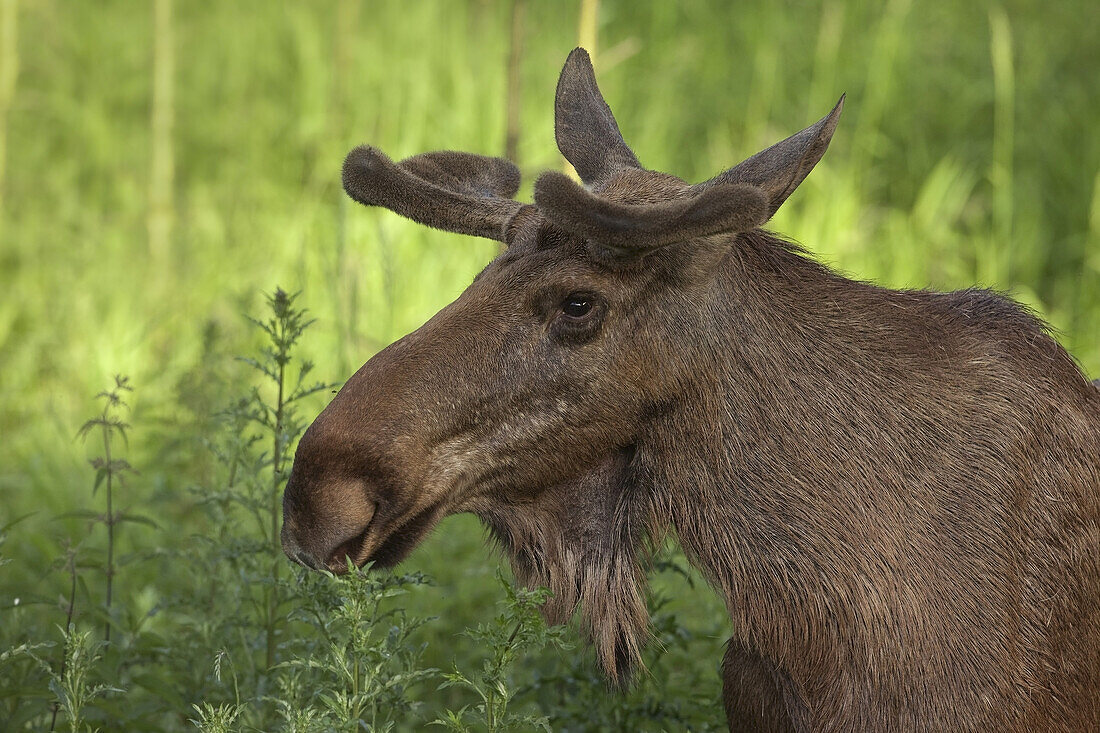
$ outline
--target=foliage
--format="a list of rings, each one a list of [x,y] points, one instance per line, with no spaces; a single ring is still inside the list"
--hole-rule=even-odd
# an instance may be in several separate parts
[[[297,402],[333,386],[319,382],[307,383],[306,379],[315,366],[308,360],[299,361],[296,379],[288,381],[287,369],[292,364],[292,351],[313,320],[307,320],[305,311],[295,308],[296,295],[289,295],[280,288],[267,298],[271,316],[265,320],[250,319],[267,337],[269,343],[260,349],[260,358],[241,358],[260,374],[274,391],[274,397],[266,400],[259,387],[253,387],[249,398],[239,401],[231,413],[237,423],[257,427],[270,437],[271,454],[261,453],[248,473],[236,475],[242,480],[235,486],[237,503],[249,513],[259,526],[262,546],[257,550],[267,557],[269,567],[264,585],[262,610],[265,633],[265,665],[274,665],[282,602],[281,572],[284,561],[280,545],[281,499],[286,480],[288,450],[308,425],[298,414]],[[270,475],[268,484],[262,487],[258,481],[266,472]],[[260,438],[257,434],[252,440],[258,442]]]
[[[63,712],[69,728],[74,733],[93,730],[91,726],[85,719],[86,709],[99,698],[111,692],[120,693],[124,691],[104,683],[92,683],[91,678],[97,664],[101,660],[106,641],[93,641],[90,631],[79,632],[71,625],[66,629],[61,629],[63,640],[63,657],[60,669],[56,672],[49,662],[27,650],[49,675],[49,688],[56,698],[55,706]],[[55,727],[51,721],[51,731]]]
[[[92,494],[96,493],[101,486],[105,487],[106,514],[85,513],[84,515],[105,526],[108,534],[105,567],[105,611],[107,618],[104,627],[104,640],[109,643],[111,635],[111,611],[115,573],[115,529],[118,524],[128,521],[154,523],[141,516],[114,512],[114,488],[116,483],[121,485],[126,474],[134,472],[128,461],[112,456],[112,438],[117,436],[125,440],[128,425],[119,418],[117,410],[128,407],[122,398],[124,392],[133,391],[127,376],[115,375],[115,388],[101,392],[96,396],[104,401],[103,411],[100,415],[85,422],[77,436],[85,440],[93,431],[98,430],[103,443],[103,454],[88,461],[95,470],[95,477]]]
[[[428,619],[412,619],[393,602],[428,581],[421,574],[390,575],[357,569],[350,562],[345,576],[299,571],[297,588],[302,601],[294,616],[310,628],[310,634],[301,636],[290,648],[292,653],[279,669],[279,710],[287,730],[389,731],[395,724],[413,718],[422,705],[411,694],[420,683],[435,676],[436,670],[419,666],[423,647],[412,642],[413,633]]]
[[[547,589],[526,590],[518,589],[502,576],[497,575],[505,594],[502,611],[490,622],[480,624],[464,633],[468,638],[484,646],[489,653],[478,673],[465,673],[456,666],[452,672],[444,674],[443,687],[460,687],[476,694],[476,702],[454,711],[450,710],[433,722],[454,731],[465,731],[471,723],[492,733],[498,731],[537,728],[551,731],[548,716],[519,715],[509,709],[509,704],[518,692],[512,679],[513,669],[520,654],[537,651],[548,645],[564,648],[563,627],[547,627],[539,611],[551,595]]]

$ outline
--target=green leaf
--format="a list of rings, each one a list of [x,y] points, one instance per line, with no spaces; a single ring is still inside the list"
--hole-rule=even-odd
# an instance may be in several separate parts
[[[38,513],[36,512],[29,512],[18,517],[1,526],[0,527],[0,536],[5,533],[11,528],[32,516]]]
[[[153,520],[145,516],[126,512],[120,512],[115,514],[115,519],[116,523],[127,523],[140,524],[159,529],[159,525]]]
[[[56,516],[52,519],[57,520],[75,518],[89,519],[96,521],[103,521],[105,518],[103,513],[92,510],[75,510],[63,513]]]

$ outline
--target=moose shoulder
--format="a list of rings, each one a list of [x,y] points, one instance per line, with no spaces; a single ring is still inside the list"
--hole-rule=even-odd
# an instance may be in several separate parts
[[[299,563],[339,571],[345,560],[395,564],[446,514],[476,512],[503,546],[520,581],[553,589],[547,617],[560,622],[579,609],[606,673],[625,681],[646,635],[645,548],[671,533],[727,602],[734,632],[723,659],[724,703],[732,731],[1100,731],[1100,394],[1034,315],[991,291],[894,291],[843,278],[761,228],[826,152],[842,104],[817,123],[700,185],[643,168],[625,142],[596,85],[588,55],[578,48],[564,64],[556,96],[556,143],[584,182],[547,172],[537,180],[533,205],[513,201],[520,175],[508,161],[455,152],[427,153],[396,164],[372,147],[352,150],[342,172],[347,194],[434,227],[496,239],[508,245],[459,298],[417,330],[375,355],[348,382],[303,436],[284,498],[283,547]]]

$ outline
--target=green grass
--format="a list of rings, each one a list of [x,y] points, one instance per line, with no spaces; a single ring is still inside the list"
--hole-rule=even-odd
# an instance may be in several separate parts
[[[116,621],[131,639],[168,632],[165,597],[194,587],[195,574],[172,554],[218,534],[190,488],[216,485],[225,475],[207,445],[225,433],[214,417],[253,381],[235,354],[253,354],[263,341],[241,315],[263,313],[263,296],[279,284],[300,296],[317,320],[300,343],[321,382],[341,382],[380,347],[414,328],[457,295],[497,249],[495,243],[428,231],[387,212],[358,208],[339,189],[339,168],[347,149],[367,141],[397,157],[442,147],[497,155],[503,149],[509,6],[493,2],[175,2],[169,37],[154,27],[152,3],[17,0],[17,14],[0,12],[0,116],[4,154],[0,158],[0,527],[29,512],[34,515],[8,529],[0,580],[0,627],[37,630],[31,642],[62,641],[54,628],[65,624],[65,542],[81,540],[89,562],[106,550],[105,533],[79,517],[55,518],[99,503],[90,493],[95,445],[76,441],[77,429],[97,410],[94,396],[122,372],[135,386],[125,458],[140,472],[115,491],[119,509],[152,517],[159,526],[127,525],[116,539],[120,568]],[[599,9],[597,74],[627,139],[645,165],[700,181],[822,116],[844,91],[847,107],[829,153],[771,225],[852,276],[898,287],[960,288],[977,283],[1008,291],[1043,314],[1092,377],[1100,372],[1100,62],[1089,3],[864,1],[636,3],[604,0]],[[494,578],[500,559],[486,550],[475,520],[450,518],[407,562],[437,583],[407,595],[409,617],[441,617],[416,629],[425,666],[447,669],[477,657],[463,630],[484,621],[501,594]],[[519,155],[527,196],[536,173],[562,164],[553,142],[552,104],[557,72],[575,40],[579,3],[527,3]],[[669,658],[654,666],[652,685],[621,704],[639,710],[674,665],[694,665],[702,692],[716,700],[723,609],[707,589],[665,572],[657,584],[682,627],[670,627]],[[152,110],[155,44],[172,43],[170,234],[163,252],[149,238],[153,168]],[[101,634],[92,599],[101,596],[102,572],[84,567],[81,617]],[[533,671],[555,675],[546,650],[533,655]],[[439,705],[460,705],[459,690],[431,691]],[[177,717],[155,727],[189,727],[190,698]],[[324,393],[301,401],[306,420],[328,399]],[[578,700],[602,688],[589,679],[575,689]]]

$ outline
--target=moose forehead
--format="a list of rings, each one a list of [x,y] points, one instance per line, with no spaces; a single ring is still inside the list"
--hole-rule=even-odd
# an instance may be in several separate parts
[[[541,216],[534,205],[524,207],[507,227],[508,247],[474,276],[470,290],[487,286],[498,296],[508,295],[521,297],[525,291],[530,298],[541,295],[562,296],[572,290],[593,290],[613,299],[625,287],[647,274],[655,276],[656,262],[664,258],[656,253],[647,259],[645,268],[639,262],[632,262],[627,266],[594,255],[594,244],[581,237],[567,232]]]
[[[508,248],[491,261],[473,278],[469,291],[481,290],[487,297],[503,305],[499,300],[541,301],[545,297],[559,297],[573,290],[596,290],[610,296],[612,282],[622,282],[625,274],[592,257],[590,250],[583,239],[565,232],[532,211],[514,234]],[[536,310],[541,309],[532,301]]]
[[[629,168],[615,173],[605,184],[592,187],[593,192],[610,201],[639,205],[660,203],[691,197],[691,186],[680,178],[668,173],[637,168]]]

